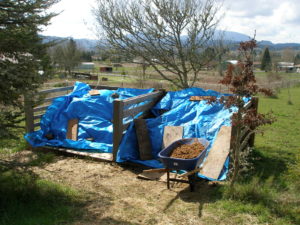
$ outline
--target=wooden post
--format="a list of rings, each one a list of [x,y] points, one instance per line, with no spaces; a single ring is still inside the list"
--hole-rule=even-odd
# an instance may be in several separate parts
[[[122,138],[123,132],[123,113],[124,103],[122,100],[118,99],[115,99],[113,103],[113,161],[116,161],[116,158],[120,142]]]
[[[251,108],[255,109],[255,114],[257,114],[258,108],[258,97],[254,97],[250,100],[252,101],[252,105]],[[255,133],[254,133],[250,136],[249,141],[249,143],[248,141],[250,147],[253,147],[254,145],[255,137]]]
[[[24,106],[25,118],[26,128],[26,132],[33,132],[34,130],[34,118],[33,103],[33,99],[32,95],[28,94],[27,94],[25,95],[24,96]]]

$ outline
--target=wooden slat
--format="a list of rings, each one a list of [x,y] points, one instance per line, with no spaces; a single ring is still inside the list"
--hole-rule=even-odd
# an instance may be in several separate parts
[[[191,96],[189,100],[192,101],[200,101],[205,100],[209,100],[214,96]]]
[[[65,87],[58,88],[43,90],[38,92],[38,94],[45,94],[59,92],[71,90],[73,90],[73,86],[69,86]]]
[[[78,119],[71,119],[68,121],[68,125],[66,138],[72,140],[77,141],[78,127]]]
[[[50,105],[46,105],[46,106],[37,107],[33,109],[33,112],[43,111],[47,109]]]
[[[157,102],[158,98],[153,99],[152,101],[142,105],[132,108],[125,110],[123,115],[124,117],[125,118],[129,116],[134,116],[139,113],[142,112],[144,112],[152,108]]]
[[[55,96],[57,97],[45,98],[43,101],[44,103],[51,102],[55,99],[61,96]]]
[[[124,104],[124,106],[137,103],[152,99],[157,97],[161,97],[163,94],[163,92],[157,91],[150,93],[142,95],[141,95],[134,97],[123,100]]]
[[[93,89],[89,91],[89,95],[93,96],[100,95],[100,94],[99,90],[98,90]]]
[[[222,126],[211,148],[200,172],[203,175],[210,178],[217,179],[218,179],[219,175],[223,168],[226,159],[229,153],[230,149],[231,131],[231,127],[227,126]]]
[[[55,147],[54,147],[47,146],[42,148],[45,148],[60,152],[65,153],[76,156],[86,157],[98,160],[105,161],[109,161],[111,162],[113,158],[112,155],[112,153],[99,153],[85,152],[78,150],[63,148]]]
[[[113,103],[113,161],[116,161],[116,158],[120,142],[122,138],[123,134],[123,115],[124,103],[122,100],[116,99],[115,99]]]
[[[183,127],[181,126],[165,126],[164,129],[163,139],[162,148],[163,149],[165,148],[174,142],[178,140],[182,139],[183,133]]]
[[[34,123],[34,127],[36,127],[40,126],[40,122],[36,123]]]
[[[27,94],[25,95],[24,96],[24,106],[25,118],[26,128],[26,132],[33,132],[34,130],[34,118],[33,103],[32,99],[33,99],[31,95]]]
[[[246,109],[250,108],[252,105],[252,100],[251,100],[245,104],[244,107]]]
[[[35,115],[34,118],[34,120],[39,119],[45,114],[38,114],[40,115]]]
[[[91,88],[100,90],[103,89],[112,90],[116,90],[119,88],[117,87],[112,86],[98,85],[90,85]]]
[[[138,145],[139,155],[141,160],[149,160],[153,159],[152,152],[151,140],[150,139],[146,122],[144,119],[135,119],[134,121],[136,132],[137,137],[138,141]]]

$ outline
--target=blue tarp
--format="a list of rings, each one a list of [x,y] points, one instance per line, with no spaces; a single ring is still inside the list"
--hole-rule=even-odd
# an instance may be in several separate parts
[[[76,81],[73,92],[65,96],[56,98],[48,108],[45,114],[41,119],[41,129],[35,132],[31,133],[25,135],[25,139],[34,147],[50,145],[48,146],[57,146],[78,149],[83,149],[98,152],[112,152],[113,128],[112,122],[113,112],[113,99],[112,94],[117,93],[120,99],[124,99],[152,92],[155,89],[143,89],[121,88],[117,90],[100,90],[100,95],[92,96],[87,93],[91,90],[88,84],[77,82]],[[67,128],[68,120],[75,118],[79,119],[78,130],[78,141],[66,139]],[[49,140],[44,136],[51,133],[55,139]],[[93,138],[93,141],[85,140],[89,138]]]
[[[152,110],[154,114],[159,115],[158,112],[162,110],[170,110],[155,118],[145,120],[146,121],[152,146],[152,153],[154,158],[157,158],[158,153],[161,149],[164,129],[165,126],[183,126],[184,129],[183,138],[202,138],[207,139],[210,143],[209,149],[210,148],[215,139],[218,132],[221,126],[230,126],[232,113],[236,109],[227,109],[224,105],[217,103],[211,104],[207,104],[207,101],[189,101],[190,96],[213,96],[220,97],[227,94],[223,94],[210,90],[204,90],[200,88],[191,88],[175,92],[168,92],[167,94]],[[164,166],[157,160],[148,160],[144,161],[139,159],[137,139],[134,126],[132,123],[127,132],[124,136],[120,145],[117,157],[117,162],[129,161],[143,164],[147,166],[158,168],[162,168]],[[228,169],[229,159],[227,159],[222,172],[218,180],[225,180]],[[203,177],[200,173],[199,177]]]
[[[112,124],[113,108],[112,104],[113,102],[112,94],[117,93],[123,99],[140,95],[152,92],[154,89],[140,89],[120,88],[117,90],[100,90],[100,95],[95,96],[91,96],[87,93],[92,89],[87,84],[76,82],[73,92],[65,96],[56,98],[48,108],[45,114],[41,119],[41,129],[35,132],[24,135],[26,139],[33,147],[50,145],[91,151],[96,152],[112,152],[112,138],[113,128]],[[224,125],[231,126],[231,116],[235,108],[229,109],[218,103],[209,104],[205,101],[189,101],[190,96],[214,96],[218,97],[225,95],[211,90],[204,90],[200,88],[189,88],[184,90],[173,92],[168,92],[164,98],[152,109],[153,114],[157,117],[146,120],[152,147],[154,159],[144,161],[139,159],[138,147],[134,124],[131,123],[120,144],[117,156],[117,162],[122,162],[129,161],[142,164],[156,168],[162,168],[163,166],[157,159],[157,154],[161,150],[164,126],[183,126],[184,130],[183,138],[206,138],[210,143],[209,149],[215,139],[220,127]],[[68,120],[75,118],[79,119],[78,137],[78,141],[74,141],[66,139],[67,126]],[[229,159],[227,159],[222,172],[218,180],[222,180],[226,178],[226,174],[228,170]],[[44,136],[50,133],[54,136],[54,140],[49,140]],[[92,137],[93,141],[85,140]],[[165,112],[160,116],[161,111]],[[127,120],[132,120],[132,118],[127,118]]]

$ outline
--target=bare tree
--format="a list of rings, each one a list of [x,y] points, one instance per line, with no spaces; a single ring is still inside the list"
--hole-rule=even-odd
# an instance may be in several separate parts
[[[218,22],[217,13],[219,8],[214,0],[130,0],[126,1],[118,0],[98,0],[98,5],[94,11],[99,27],[99,32],[105,36],[105,40],[108,45],[131,56],[141,57],[161,75],[166,80],[181,88],[193,86],[196,81],[201,69],[210,63],[215,55],[206,53],[213,39],[216,26]]]

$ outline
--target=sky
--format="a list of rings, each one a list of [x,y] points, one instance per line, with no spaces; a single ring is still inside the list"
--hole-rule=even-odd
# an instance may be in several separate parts
[[[223,15],[218,28],[224,30],[233,31],[245,34],[252,37],[256,30],[256,39],[272,41],[274,43],[283,43],[290,42],[300,43],[300,0],[216,0],[219,1],[223,1],[220,13]],[[51,20],[51,24],[44,29],[43,35],[66,37],[98,39],[95,30],[95,20],[91,10],[96,4],[96,0],[62,0],[58,4],[54,5],[50,10],[54,12],[60,12],[60,14]]]

